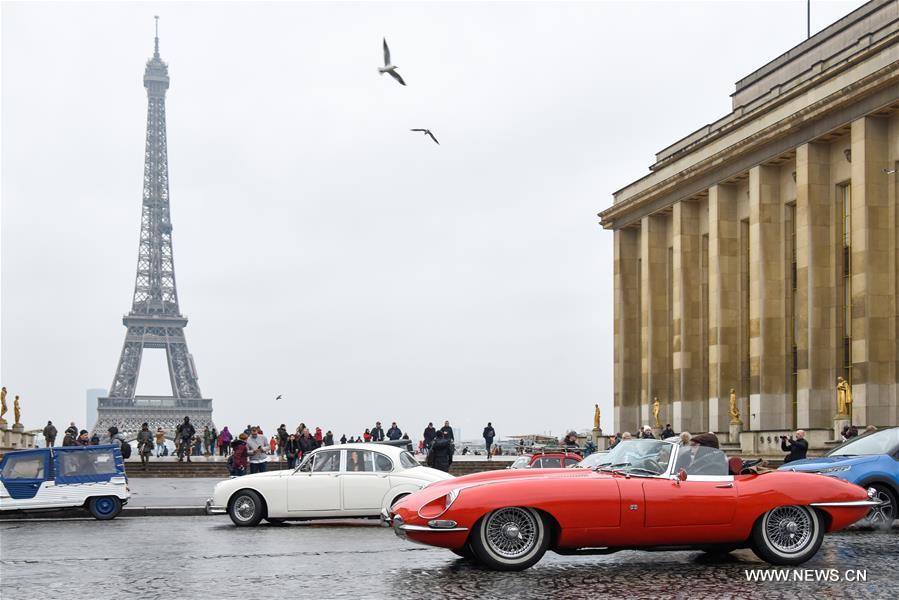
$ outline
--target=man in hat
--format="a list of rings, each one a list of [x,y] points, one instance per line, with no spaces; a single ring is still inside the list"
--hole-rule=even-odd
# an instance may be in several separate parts
[[[702,433],[690,438],[688,450],[681,447],[675,468],[675,473],[683,469],[688,473],[694,472],[702,459],[708,454],[701,449],[707,448],[719,450],[719,442],[717,436],[712,433]]]

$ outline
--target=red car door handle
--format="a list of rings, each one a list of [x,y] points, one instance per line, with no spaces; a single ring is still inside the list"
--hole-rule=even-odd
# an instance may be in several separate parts
[[[733,488],[735,484],[731,483],[724,483],[726,484],[721,484],[714,486],[717,488]]]

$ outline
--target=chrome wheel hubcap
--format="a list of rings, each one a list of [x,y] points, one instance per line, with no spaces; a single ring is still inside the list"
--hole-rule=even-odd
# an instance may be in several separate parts
[[[235,501],[234,509],[236,515],[240,520],[245,521],[249,520],[255,515],[255,503],[252,498],[246,496],[242,496]]]
[[[781,553],[790,554],[796,553],[804,549],[809,543],[813,536],[813,521],[807,510],[800,507],[788,506],[775,509],[770,512],[765,523],[765,533],[768,540],[773,547]]]
[[[535,515],[530,511],[518,507],[498,510],[489,516],[485,525],[485,539],[491,550],[501,557],[509,559],[516,559],[525,556],[535,548],[538,537],[538,524]]]

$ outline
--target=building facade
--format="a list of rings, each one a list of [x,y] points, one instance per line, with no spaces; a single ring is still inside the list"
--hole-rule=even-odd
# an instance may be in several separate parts
[[[838,376],[851,383],[851,421],[858,425],[896,425],[899,370],[899,219],[897,200],[899,152],[899,0],[873,0],[736,83],[732,112],[659,152],[649,174],[615,193],[613,205],[599,214],[603,227],[614,231],[614,406],[616,431],[633,430],[644,424],[654,425],[653,402],[658,397],[659,420],[679,431],[728,433],[732,420],[730,395],[733,388],[745,438],[754,450],[795,428],[821,431],[816,440],[833,438]]]

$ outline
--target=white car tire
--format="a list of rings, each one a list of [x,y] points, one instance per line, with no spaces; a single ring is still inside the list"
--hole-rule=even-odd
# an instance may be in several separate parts
[[[753,552],[760,558],[771,564],[795,566],[804,563],[816,554],[823,540],[824,534],[824,524],[820,515],[815,509],[805,506],[792,505],[777,507],[766,512],[754,525],[751,538]]]
[[[520,571],[528,568],[540,560],[547,550],[550,538],[548,527],[542,515],[533,508],[523,507],[507,507],[492,511],[483,517],[475,526],[470,537],[470,546],[476,558],[486,566],[494,570],[509,571]]]
[[[262,499],[258,493],[252,490],[245,489],[237,492],[231,497],[228,506],[228,513],[232,521],[235,525],[240,527],[249,526],[256,526],[262,519],[265,515],[265,506]]]

